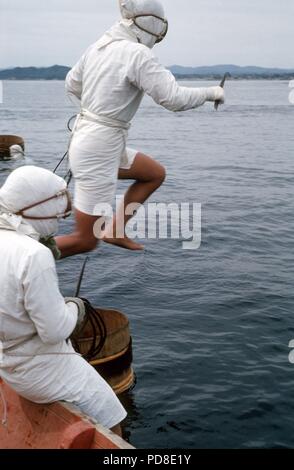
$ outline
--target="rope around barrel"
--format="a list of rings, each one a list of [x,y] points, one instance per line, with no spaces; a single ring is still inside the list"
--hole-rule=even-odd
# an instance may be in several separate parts
[[[104,347],[107,337],[107,331],[105,323],[103,318],[99,311],[94,308],[87,299],[82,299],[85,305],[86,313],[86,317],[82,327],[76,335],[74,334],[71,338],[72,343],[75,350],[83,356],[83,358],[89,362],[95,360]],[[84,329],[89,327],[90,326],[92,330],[91,341],[87,352],[82,354],[80,347],[79,340],[82,336]]]

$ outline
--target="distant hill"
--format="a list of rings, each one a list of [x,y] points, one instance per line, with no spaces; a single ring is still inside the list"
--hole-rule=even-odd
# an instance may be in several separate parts
[[[45,68],[29,67],[24,68],[20,67],[4,70],[0,70],[0,80],[64,80],[70,68],[65,66],[53,65],[55,66]]]
[[[173,74],[180,78],[187,77],[187,78],[194,77],[220,77],[224,75],[224,73],[229,72],[233,78],[281,78],[286,77],[286,78],[294,76],[294,69],[266,68],[254,66],[247,66],[243,67],[230,64],[226,65],[205,66],[199,67],[185,67],[176,65],[169,67]]]
[[[253,79],[266,78],[271,79],[275,78],[280,79],[287,79],[294,78],[294,69],[267,68],[252,66],[242,67],[229,64],[227,65],[206,66],[196,67],[187,67],[176,65],[169,67],[169,68],[176,77],[180,79],[187,79],[198,78],[203,79],[218,78],[223,76],[225,72],[229,72],[233,78],[238,79],[238,78]],[[55,65],[54,66],[45,68],[29,67],[24,68],[20,67],[0,70],[0,80],[64,80],[70,68],[65,66]]]

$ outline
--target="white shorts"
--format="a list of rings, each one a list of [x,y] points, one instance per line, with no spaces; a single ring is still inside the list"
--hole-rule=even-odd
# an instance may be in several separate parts
[[[78,124],[74,133],[69,152],[70,166],[72,172],[75,180],[75,190],[74,205],[76,209],[88,215],[101,215],[101,205],[107,204],[111,206],[114,200],[117,184],[119,169],[130,169],[138,152],[138,151],[126,147],[126,143],[128,132],[122,129],[108,127],[95,123],[81,120]]]
[[[109,429],[113,428],[119,424],[127,417],[127,413],[111,388],[95,370],[91,365],[88,371],[88,379],[85,384],[84,390],[80,397],[77,401],[71,402],[80,409],[85,414],[93,419],[98,423]]]
[[[112,389],[93,367],[85,361],[82,357],[75,353],[70,344],[66,350],[69,355],[36,356],[13,370],[0,369],[1,376],[5,382],[15,390],[18,394],[35,403],[42,404],[53,403],[59,401],[67,402],[75,405],[84,413],[100,424],[110,429],[122,422],[126,418],[127,413]]]

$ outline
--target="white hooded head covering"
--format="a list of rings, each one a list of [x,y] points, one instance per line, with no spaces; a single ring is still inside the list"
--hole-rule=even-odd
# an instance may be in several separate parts
[[[154,46],[160,36],[167,32],[167,23],[165,23],[165,13],[162,4],[157,0],[119,0],[120,8],[123,19],[132,20],[136,17],[135,22],[138,26],[134,23],[130,28],[136,35],[141,43],[151,48]],[[140,16],[141,15],[151,15],[149,16]],[[141,26],[144,29],[140,29]]]
[[[65,215],[68,204],[68,198],[65,192],[67,185],[64,180],[50,171],[45,169],[33,166],[24,166],[17,169],[10,174],[0,190],[0,228],[16,231],[37,239],[50,236],[56,234],[58,227],[58,221],[59,217]],[[24,210],[25,217],[53,217],[47,220],[34,220],[28,219],[16,214],[25,208],[37,204],[37,205],[30,209]],[[50,201],[42,202],[52,197]]]
[[[120,11],[123,19],[114,25],[98,42],[98,49],[106,46],[116,41],[127,40],[134,42],[139,42],[150,48],[153,48],[155,44],[165,36],[168,26],[165,16],[164,8],[158,0],[119,0]]]

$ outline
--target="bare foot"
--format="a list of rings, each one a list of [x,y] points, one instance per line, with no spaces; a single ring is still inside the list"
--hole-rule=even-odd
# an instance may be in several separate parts
[[[144,249],[144,245],[143,245],[136,243],[130,239],[126,236],[123,238],[110,238],[106,236],[103,236],[102,239],[104,242],[110,244],[115,245],[122,248],[133,251],[143,251]]]

